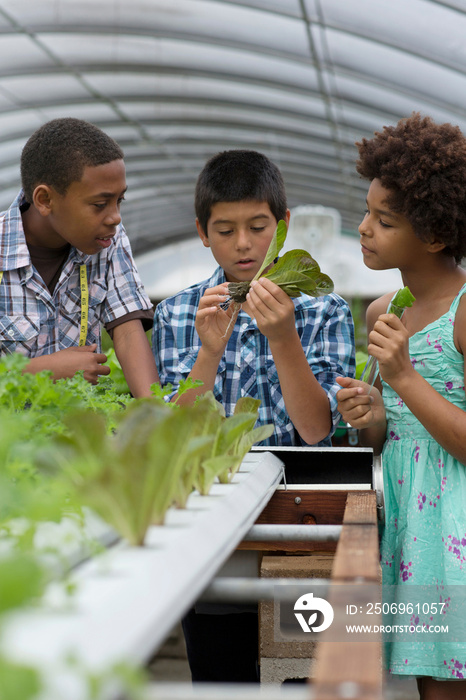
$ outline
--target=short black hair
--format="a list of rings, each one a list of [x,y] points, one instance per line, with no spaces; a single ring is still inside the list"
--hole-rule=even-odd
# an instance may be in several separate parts
[[[52,187],[63,196],[71,184],[80,181],[85,167],[102,165],[124,157],[121,147],[109,136],[96,126],[86,121],[74,118],[59,118],[45,123],[31,135],[24,147],[21,156],[21,180],[27,202],[32,203],[34,189],[41,183]]]
[[[395,126],[386,126],[371,139],[363,139],[358,143],[359,157],[356,168],[360,175],[368,180],[379,179],[383,187],[391,192],[386,202],[394,212],[400,213],[406,217],[419,239],[426,241],[434,240],[445,244],[444,253],[453,257],[459,264],[466,254],[466,139],[459,127],[449,123],[437,124],[429,117],[422,117],[417,111],[408,118],[401,119]]]
[[[211,214],[212,206],[220,202],[232,202],[257,200],[267,202],[274,217],[278,221],[286,217],[287,205],[286,192],[282,175],[277,166],[264,155],[255,151],[238,149],[220,152],[209,159],[199,175],[195,190],[195,212],[203,231],[207,236],[207,224]]]

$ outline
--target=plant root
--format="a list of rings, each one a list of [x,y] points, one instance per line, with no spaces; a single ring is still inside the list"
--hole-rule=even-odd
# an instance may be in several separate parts
[[[225,338],[228,334],[232,326],[235,323],[239,313],[239,311],[241,308],[241,304],[234,301],[231,305],[232,311],[232,315],[229,322],[224,334],[221,338]]]

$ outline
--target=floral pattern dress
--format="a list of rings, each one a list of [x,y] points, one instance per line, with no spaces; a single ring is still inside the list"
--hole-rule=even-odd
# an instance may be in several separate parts
[[[404,622],[426,628],[427,634],[403,636],[400,642],[391,637],[386,647],[386,664],[391,673],[408,675],[431,676],[438,679],[466,679],[466,635],[458,634],[456,641],[444,635],[429,635],[429,625],[451,622],[466,600],[466,466],[458,462],[435,441],[389,386],[383,382],[383,395],[387,418],[387,437],[382,454],[386,515],[386,521],[381,542],[381,560],[384,588],[397,590],[398,599],[421,603],[401,617]],[[466,411],[463,355],[457,351],[453,339],[455,316],[461,296],[466,292],[465,284],[446,313],[410,338],[409,351],[413,367],[447,400]],[[422,605],[424,593],[442,604],[442,615],[431,616],[428,606]]]

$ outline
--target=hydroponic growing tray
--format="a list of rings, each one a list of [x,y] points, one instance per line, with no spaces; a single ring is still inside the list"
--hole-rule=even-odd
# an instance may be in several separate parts
[[[268,452],[248,453],[231,483],[214,485],[209,495],[190,494],[186,510],[169,509],[164,527],[150,527],[144,547],[132,547],[121,541],[104,554],[83,563],[71,574],[77,590],[60,609],[39,608],[15,614],[6,629],[2,642],[5,653],[15,660],[43,669],[46,685],[44,696],[47,700],[84,700],[84,691],[66,660],[70,654],[87,668],[100,671],[120,662],[142,664],[149,659],[175,624],[196,600],[253,524],[274,492],[283,475],[282,461]]]

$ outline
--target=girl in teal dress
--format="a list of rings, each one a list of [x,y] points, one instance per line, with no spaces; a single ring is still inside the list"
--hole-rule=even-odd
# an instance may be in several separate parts
[[[386,665],[390,673],[416,676],[421,700],[457,700],[466,698],[466,634],[456,629],[464,621],[466,596],[466,409],[464,358],[466,350],[466,272],[459,264],[466,254],[466,140],[458,127],[413,115],[357,144],[359,150],[358,173],[370,181],[365,216],[359,228],[364,263],[372,270],[399,268],[403,282],[416,297],[412,307],[407,308],[401,320],[387,312],[394,291],[373,302],[367,310],[368,352],[378,360],[380,376],[373,388],[359,380],[340,378],[339,407],[344,419],[359,429],[361,442],[383,456],[386,521],[381,540],[381,561],[384,591],[396,586],[396,600],[414,604],[407,614],[394,621],[407,623],[422,633],[390,637],[386,646]],[[433,623],[450,624],[448,634],[431,634]],[[431,601],[438,603],[438,615],[431,615]]]

